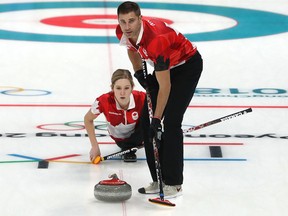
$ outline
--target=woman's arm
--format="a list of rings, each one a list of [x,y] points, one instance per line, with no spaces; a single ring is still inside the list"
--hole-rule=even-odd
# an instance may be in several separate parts
[[[90,109],[89,110],[86,114],[84,118],[84,122],[87,133],[91,144],[90,156],[90,160],[93,161],[97,156],[101,156],[101,154],[97,139],[96,138],[94,123],[93,121],[97,118],[98,115],[93,114]]]

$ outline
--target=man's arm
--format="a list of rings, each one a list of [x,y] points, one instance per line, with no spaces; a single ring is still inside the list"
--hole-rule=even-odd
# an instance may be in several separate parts
[[[159,89],[157,97],[157,101],[156,108],[154,114],[154,116],[158,118],[162,118],[163,113],[167,103],[170,93],[171,87],[170,74],[170,70],[165,70],[161,71],[155,71],[155,74],[159,85]]]
[[[142,60],[140,56],[137,52],[132,51],[128,49],[128,56],[132,64],[133,68],[135,72],[139,70],[142,70]]]
[[[157,102],[156,109],[154,113],[154,116],[161,118],[163,114],[165,108],[170,94],[171,85],[170,78],[170,71],[169,69],[167,70],[155,71],[156,76],[159,86],[159,91],[157,97]],[[128,51],[128,55],[133,67],[134,71],[142,70],[142,60],[139,54],[136,52],[129,50]]]
[[[130,50],[128,50],[128,56],[132,64],[134,71],[135,71],[134,76],[138,81],[142,87],[146,90],[147,90],[148,84],[147,86],[147,81],[143,72],[143,68],[142,59],[138,53]]]

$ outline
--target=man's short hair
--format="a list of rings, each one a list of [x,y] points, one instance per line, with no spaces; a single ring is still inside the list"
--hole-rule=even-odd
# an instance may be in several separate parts
[[[139,5],[137,3],[129,1],[126,1],[122,3],[118,6],[117,13],[118,17],[120,13],[121,14],[126,14],[132,12],[133,12],[137,15],[135,16],[139,16],[141,15],[141,11]]]

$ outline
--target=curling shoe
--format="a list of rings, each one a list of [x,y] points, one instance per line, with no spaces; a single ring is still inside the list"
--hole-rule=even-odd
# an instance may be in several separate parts
[[[124,162],[137,162],[137,157],[135,153],[136,152],[128,152],[130,153],[126,153],[123,158]]]
[[[167,199],[171,198],[175,198],[182,195],[182,189],[181,185],[164,185],[163,190],[164,194],[164,198]]]
[[[158,182],[152,182],[148,185],[150,186],[139,188],[138,191],[139,193],[144,194],[155,194],[159,193],[160,189],[159,191],[159,187]]]

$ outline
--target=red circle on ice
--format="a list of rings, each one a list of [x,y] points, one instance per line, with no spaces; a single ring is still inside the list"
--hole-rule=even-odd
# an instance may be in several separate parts
[[[74,16],[64,16],[48,18],[41,20],[41,22],[45,24],[63,27],[81,28],[108,29],[115,29],[118,23],[117,19],[117,15],[76,15]],[[170,25],[174,22],[173,21],[168,19],[152,17],[145,16],[144,18],[147,19],[155,18],[163,21]]]

